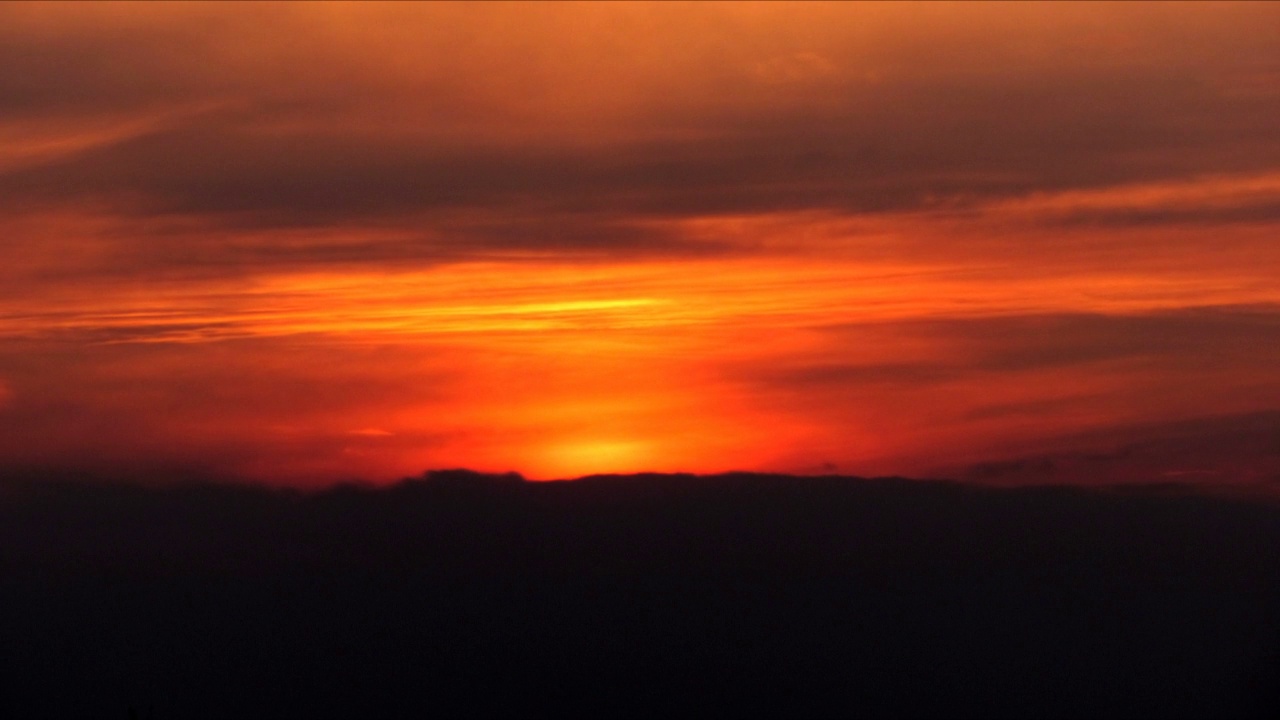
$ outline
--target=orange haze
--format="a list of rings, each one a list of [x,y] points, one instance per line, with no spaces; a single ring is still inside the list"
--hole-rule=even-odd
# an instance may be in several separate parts
[[[1280,476],[1280,6],[1268,4],[270,4],[43,4],[0,6],[0,468],[224,476],[303,484],[358,477],[382,481],[441,466],[520,471],[537,478],[649,470],[945,474],[992,482],[1176,480],[1267,485]]]

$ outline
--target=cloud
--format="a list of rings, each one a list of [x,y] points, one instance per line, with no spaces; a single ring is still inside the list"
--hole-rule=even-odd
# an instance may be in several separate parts
[[[827,361],[769,372],[772,379],[783,383],[818,384],[900,383],[911,384],[946,382],[973,373],[1011,373],[1121,361],[1140,361],[1150,366],[1176,367],[1184,364],[1202,366],[1205,361],[1263,366],[1280,358],[1280,310],[1280,306],[1232,307],[1181,308],[1133,315],[1087,313],[966,318],[902,320],[885,329],[856,324],[827,328],[833,348],[823,347],[821,355],[841,355],[839,350],[868,342],[884,342],[884,355],[902,354],[901,347],[925,356],[916,361],[877,361],[881,354],[858,353],[872,361],[845,363]]]
[[[1114,239],[1091,231],[1271,225],[1280,202],[1274,175],[1280,152],[1271,120],[1280,114],[1280,96],[1265,83],[1280,67],[1267,27],[1276,12],[1270,7],[1105,9],[821,6],[603,6],[598,8],[315,5],[193,8],[6,6],[0,18],[0,230],[8,240],[5,290],[21,298],[52,283],[154,282],[156,278],[236,278],[337,267],[410,269],[469,262],[662,260],[803,250],[828,260],[891,256],[911,262],[978,264],[1020,259],[1024,273],[1067,264],[1139,265],[1153,254],[1222,263],[1228,248],[1257,268],[1275,244],[1226,236],[1206,254],[1204,237]]]
[[[719,407],[742,387],[742,416],[763,427],[772,413],[804,415],[822,443],[795,451],[858,470],[851,444],[885,456],[916,445],[958,455],[966,432],[1019,439],[1137,414],[1202,415],[1216,392],[1222,413],[1252,408],[1274,388],[1276,284],[1280,93],[1274,6],[698,4],[500,5],[320,4],[299,5],[0,5],[0,282],[0,351],[34,429],[75,427],[41,452],[72,455],[154,429],[177,457],[266,457],[269,441],[226,423],[246,397],[220,368],[236,366],[268,400],[254,429],[308,415],[323,442],[356,448],[350,428],[388,428],[398,445],[456,430],[374,382],[374,411],[336,420],[329,413],[361,404],[360,380],[318,371],[295,383],[261,380],[246,361],[262,343],[309,352],[358,365],[349,345],[387,343],[430,365],[441,346],[443,389],[481,357],[507,357],[477,372],[470,402],[494,413],[467,426],[493,428],[501,388],[529,356],[612,368],[592,392],[613,393],[619,378],[661,367],[653,388],[679,387],[688,406]],[[103,374],[70,383],[101,402],[95,415],[58,384],[71,367]],[[612,401],[569,394],[528,400],[538,408]],[[399,383],[416,383],[415,360],[399,358],[391,372]],[[22,456],[38,431],[5,445]],[[274,387],[297,395],[292,410]]]
[[[1206,485],[1226,490],[1239,489],[1268,492],[1276,477],[1280,477],[1280,410],[1235,415],[1198,417],[1174,422],[1154,422],[1115,426],[1046,440],[1044,444],[1062,448],[1055,451],[981,462],[964,467],[938,468],[938,473],[964,480],[1005,484],[1043,483],[1104,484],[1180,482]]]
[[[1028,45],[1012,41],[986,8],[882,12],[810,7],[753,13],[731,9],[510,9],[526,22],[508,23],[495,11],[279,8],[96,12],[97,24],[57,11],[6,11],[19,19],[5,33],[11,61],[0,64],[0,91],[13,117],[33,125],[70,114],[111,116],[210,103],[225,109],[5,172],[0,182],[7,203],[96,201],[140,211],[211,215],[249,222],[306,226],[344,220],[386,220],[434,209],[479,209],[505,217],[513,208],[619,214],[705,214],[822,208],[854,213],[913,209],[1047,191],[1272,168],[1280,154],[1270,119],[1280,113],[1280,94],[1226,92],[1231,80],[1280,66],[1273,47],[1258,32],[1275,10],[1258,6],[1209,12],[1094,10],[1134,36],[1101,54],[1081,55],[1079,44],[1092,42],[1096,19],[1068,10],[1019,11]],[[807,33],[810,47],[787,48],[789,35]],[[596,22],[600,33],[578,38],[577,24]],[[420,32],[452,40],[422,44]],[[778,87],[761,93],[760,72]],[[254,28],[275,27],[270,39]]]
[[[373,427],[347,431],[349,435],[371,438],[380,438],[393,436],[395,433],[379,428]]]
[[[762,348],[756,359],[731,366],[737,383],[749,390],[757,411],[811,429],[803,444],[809,457],[829,458],[860,473],[954,474],[966,463],[1032,458],[1058,451],[1123,442],[1133,425],[1202,417],[1275,411],[1280,386],[1273,370],[1280,361],[1280,307],[1187,308],[1134,314],[1085,313],[913,319],[834,326],[807,334],[803,344],[779,353]],[[1228,453],[1202,453],[1199,466],[1190,455],[1160,470],[1219,470],[1236,476],[1256,460],[1259,468],[1269,467],[1254,448],[1233,461]],[[1030,481],[1033,470],[1018,470],[1017,477]],[[800,468],[803,455],[786,458]],[[1090,443],[1075,436],[1094,432]],[[784,335],[769,344],[785,347]]]
[[[1237,222],[1268,223],[1280,219],[1280,174],[1268,173],[1201,177],[1183,180],[1136,184],[1094,189],[1035,194],[1014,200],[997,201],[981,209],[981,213],[1006,222],[1020,220],[1029,224],[1056,226],[1096,226],[1116,228],[1149,225],[1219,225]]]

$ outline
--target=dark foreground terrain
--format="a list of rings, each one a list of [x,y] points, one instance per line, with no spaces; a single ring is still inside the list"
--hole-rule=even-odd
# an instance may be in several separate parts
[[[1276,709],[1280,644],[1280,506],[1199,496],[1171,489],[1090,491],[1055,488],[996,490],[909,481],[739,475],[604,477],[544,485],[451,470],[381,490],[347,487],[311,494],[217,485],[152,488],[76,483],[7,483],[0,504],[0,717],[367,717],[505,713],[525,717],[594,713],[655,716],[671,710],[720,715],[1200,717],[1261,716]]]

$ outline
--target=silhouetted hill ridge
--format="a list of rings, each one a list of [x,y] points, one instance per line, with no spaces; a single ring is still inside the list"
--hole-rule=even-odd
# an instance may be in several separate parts
[[[1280,507],[1269,501],[1208,496],[1184,487],[1089,489],[1062,486],[1007,489],[897,478],[795,477],[746,473],[605,475],[553,483],[448,469],[380,488],[351,484],[310,491],[229,484],[103,485],[87,481],[11,482],[0,506],[0,586],[6,599],[0,646],[8,673],[0,687],[13,715],[124,715],[127,705],[155,704],[158,718],[269,714],[321,716],[447,707],[506,714],[698,712],[705,715],[820,714],[842,716],[1247,716],[1272,708],[1280,642]]]

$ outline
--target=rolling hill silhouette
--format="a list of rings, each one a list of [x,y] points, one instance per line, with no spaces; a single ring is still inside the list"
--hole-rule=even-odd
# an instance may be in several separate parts
[[[382,489],[349,485],[311,492],[226,484],[148,486],[11,478],[0,498],[0,668],[0,710],[8,717],[324,717],[467,712],[529,716],[571,713],[743,715],[915,716],[1247,717],[1275,710],[1280,624],[1280,507],[1273,502],[1204,496],[1172,485],[1139,489],[983,488],[946,482],[741,474],[602,476],[548,483],[460,471],[438,471]]]

